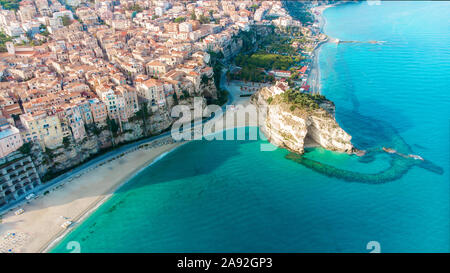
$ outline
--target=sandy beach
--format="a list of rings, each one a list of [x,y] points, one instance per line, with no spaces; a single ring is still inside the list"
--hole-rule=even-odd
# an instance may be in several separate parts
[[[46,252],[69,232],[78,225],[113,194],[116,190],[140,170],[146,167],[161,155],[174,149],[183,143],[170,143],[170,140],[150,148],[142,148],[127,153],[122,156],[89,168],[81,174],[71,176],[61,183],[49,190],[48,194],[41,194],[35,199],[21,206],[25,212],[20,215],[15,215],[13,211],[0,216],[0,253],[35,252]],[[246,108],[249,104],[250,97],[240,97],[240,83],[231,81],[225,88],[229,91],[234,107],[228,107],[226,112],[205,123],[205,127],[213,126],[212,131],[220,131],[237,127],[252,126],[258,126],[257,116],[249,115],[246,119],[236,118],[245,116]],[[60,226],[67,221],[74,222],[67,230]],[[329,6],[322,6],[315,9],[320,9],[320,13]],[[313,68],[318,76],[317,62]],[[314,54],[317,55],[317,47]],[[151,142],[163,140],[155,140]]]
[[[321,45],[329,41],[319,43],[314,50],[312,58],[310,73],[308,77],[308,82],[310,83],[311,87],[313,93],[320,93],[321,88],[320,83],[320,71],[319,66],[318,57],[320,50]],[[324,5],[313,8],[313,13],[318,22],[319,28],[322,33],[324,28],[326,24],[326,20],[323,16],[323,12],[328,8],[336,6],[334,3],[329,5]]]
[[[24,253],[47,252],[69,232],[77,226],[111,196],[119,187],[125,183],[140,170],[148,166],[160,156],[187,142],[171,143],[170,135],[163,138],[149,142],[148,146],[128,152],[123,155],[88,168],[81,174],[75,174],[49,190],[47,194],[42,194],[33,200],[23,204],[20,208],[24,209],[24,214],[16,215],[11,211],[1,216],[0,227],[0,253]],[[225,86],[230,93],[232,103],[237,105],[222,115],[205,123],[205,127],[215,124],[215,128],[231,128],[245,126],[256,126],[257,122],[254,117],[247,121],[231,118],[244,110],[240,106],[248,106],[250,97],[240,97],[240,84],[231,83]],[[72,225],[67,230],[60,226],[67,221],[73,221]]]
[[[67,180],[55,188],[22,206],[25,212],[20,215],[15,215],[13,211],[3,215],[0,226],[0,253],[37,252],[44,252],[48,250],[48,246],[57,239],[63,236],[78,224],[94,210],[105,201],[125,182],[141,169],[147,166],[161,155],[182,144],[161,140],[154,140],[161,142],[151,148],[145,147],[131,152],[115,159],[99,165],[82,174],[77,176],[71,181]],[[75,223],[65,230],[60,225],[69,220]]]
[[[211,122],[207,122],[204,126],[208,127],[212,126],[214,132],[218,132],[223,131],[220,129],[230,129],[239,127],[252,126],[259,126],[258,116],[256,115],[256,107],[250,104],[250,96],[240,96],[241,92],[240,88],[242,83],[238,81],[232,81],[225,86],[232,98],[233,106],[228,108],[226,112],[222,116],[218,117]],[[252,110],[255,110],[254,114]],[[251,112],[252,114],[247,114]],[[253,87],[257,87],[256,85]]]

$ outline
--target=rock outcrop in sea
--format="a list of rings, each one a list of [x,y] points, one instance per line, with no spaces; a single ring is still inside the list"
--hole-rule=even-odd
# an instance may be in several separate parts
[[[335,108],[334,103],[319,95],[313,95],[305,94],[289,89],[286,83],[278,82],[273,86],[263,88],[252,96],[251,101],[258,109],[260,116],[262,114],[260,128],[271,143],[303,155],[305,147],[312,146],[321,146],[326,149],[340,152],[353,153],[357,151],[353,146],[351,142],[352,137],[341,128],[335,119]]]

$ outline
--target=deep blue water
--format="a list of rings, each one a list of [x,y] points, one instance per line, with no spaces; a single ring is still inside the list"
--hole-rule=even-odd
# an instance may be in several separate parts
[[[449,2],[397,2],[385,1],[379,6],[370,6],[365,3],[344,5],[326,10],[327,25],[324,32],[342,40],[366,41],[370,40],[387,41],[381,45],[362,43],[324,45],[320,52],[322,93],[335,102],[337,109],[336,117],[343,128],[353,136],[353,141],[358,147],[369,151],[368,156],[362,158],[316,149],[306,154],[305,158],[320,162],[323,169],[317,171],[284,157],[290,153],[281,149],[271,152],[260,152],[261,141],[195,141],[182,146],[141,172],[64,239],[53,251],[65,253],[68,241],[79,241],[82,252],[368,252],[365,245],[370,241],[379,241],[382,252],[449,252],[449,135],[450,39]],[[381,146],[394,147],[401,152],[418,154],[427,160],[432,169],[396,158],[380,151]],[[332,166],[340,170],[357,172],[363,175],[374,175],[391,167],[393,171],[379,179],[355,181],[336,177],[336,171],[325,166]]]

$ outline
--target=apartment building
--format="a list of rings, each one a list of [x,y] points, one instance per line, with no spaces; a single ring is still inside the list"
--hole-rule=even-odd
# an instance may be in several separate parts
[[[61,123],[57,115],[53,114],[49,114],[43,111],[32,113],[27,113],[20,116],[20,119],[26,131],[22,134],[23,140],[27,142],[32,141],[39,141],[43,147],[54,148],[58,147],[62,144],[63,134]]]
[[[146,64],[146,71],[148,75],[152,76],[159,77],[163,75],[168,71],[167,66],[167,65],[158,60],[154,60]]]
[[[137,93],[140,98],[144,101],[149,102],[147,103],[151,106],[165,105],[164,84],[162,81],[154,79],[149,79],[143,82],[142,82],[137,85]]]
[[[102,123],[106,122],[107,116],[107,110],[106,106],[103,102],[96,98],[95,99],[91,99],[89,100],[90,108],[94,122],[97,123]]]
[[[75,141],[79,141],[85,138],[86,137],[86,133],[84,125],[84,121],[82,117],[82,114],[79,107],[77,105],[73,104],[66,104],[61,107],[62,110],[62,114],[63,118],[61,119],[60,117],[60,120],[65,122],[70,128],[73,137]]]
[[[5,158],[0,159],[0,208],[3,206],[15,201],[24,196],[42,183],[37,172],[34,164],[30,156],[23,156],[20,152],[16,152],[9,155]]]
[[[0,158],[2,158],[15,151],[23,145],[22,137],[21,136],[19,131],[16,127],[12,126],[7,122],[5,118],[0,118]]]
[[[120,114],[121,114],[121,119],[122,121],[126,121],[136,113],[139,109],[138,98],[136,90],[130,86],[126,85],[119,85],[121,86],[116,86],[116,93],[120,94],[120,95],[123,99],[124,103],[124,107]]]

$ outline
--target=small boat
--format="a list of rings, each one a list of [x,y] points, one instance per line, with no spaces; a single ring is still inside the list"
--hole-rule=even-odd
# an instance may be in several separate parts
[[[385,152],[390,153],[392,154],[397,152],[397,151],[391,148],[386,148],[384,147],[382,148]]]
[[[407,156],[416,160],[420,160],[424,161],[424,160],[421,156],[417,155],[410,154]]]

